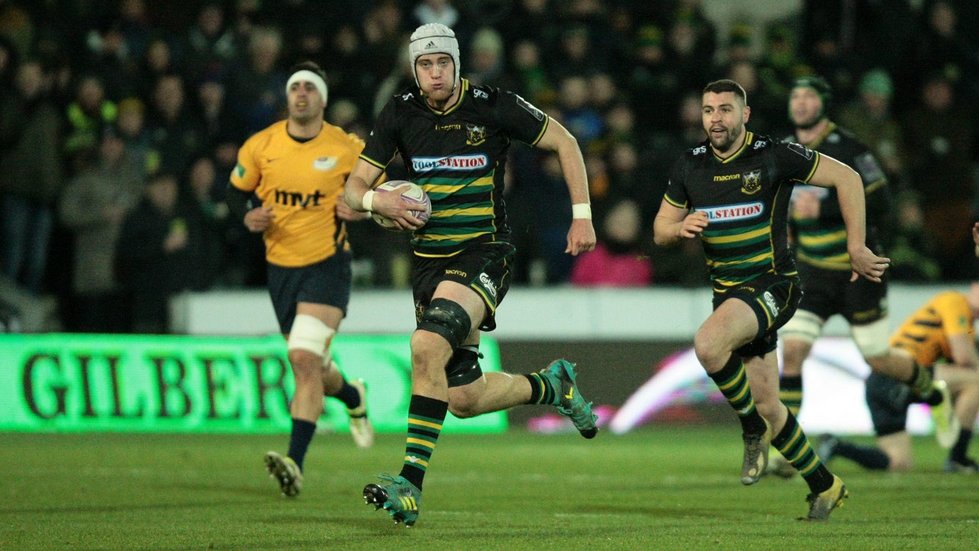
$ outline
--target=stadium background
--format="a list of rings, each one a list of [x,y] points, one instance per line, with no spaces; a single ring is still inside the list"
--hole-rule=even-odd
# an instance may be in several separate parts
[[[687,108],[705,81],[730,75],[748,86],[753,115],[749,127],[758,132],[784,135],[787,86],[793,78],[816,71],[835,86],[831,114],[861,132],[885,163],[896,199],[888,245],[897,281],[915,286],[891,294],[895,312],[907,312],[923,294],[965,282],[977,274],[966,225],[946,226],[965,208],[965,219],[973,220],[978,150],[968,100],[979,88],[976,3],[952,1],[779,1],[757,2],[669,0],[647,2],[582,0],[354,1],[21,1],[0,2],[0,130],[0,201],[5,219],[0,318],[11,332],[200,333],[193,324],[228,326],[232,320],[273,320],[261,307],[202,320],[190,305],[226,296],[264,302],[261,243],[225,217],[222,191],[238,145],[250,134],[282,116],[285,69],[299,59],[314,59],[328,71],[331,92],[327,119],[364,136],[384,98],[412,82],[402,55],[406,34],[421,22],[448,21],[462,42],[464,77],[517,91],[569,126],[586,152],[599,236],[606,241],[605,214],[624,200],[639,207],[638,236],[627,252],[653,265],[653,279],[627,293],[635,323],[602,325],[595,302],[618,291],[588,289],[574,281],[572,260],[561,253],[569,200],[551,161],[524,147],[514,147],[507,197],[520,253],[514,277],[521,295],[555,315],[499,337],[503,366],[515,371],[534,369],[553,357],[567,354],[593,373],[598,394],[617,406],[652,373],[662,359],[689,345],[690,320],[674,324],[675,310],[655,292],[697,293],[706,280],[698,249],[653,250],[648,236],[669,165],[679,152],[701,139],[698,116]],[[93,276],[83,267],[93,262],[121,262],[115,244],[147,183],[162,174],[175,175],[184,196],[176,212],[164,215],[200,224],[186,253],[123,273]],[[375,308],[369,329],[347,328],[354,333],[397,333],[404,324],[387,324],[390,311],[410,316],[404,237],[365,223],[352,227],[357,282],[352,310],[366,302]],[[78,182],[94,178],[115,194],[132,196],[121,213],[95,217],[110,239],[84,240],[85,229],[64,219],[64,210],[86,199],[73,192]],[[138,320],[127,307],[136,296],[175,302],[169,316]],[[35,88],[25,85],[21,70],[34,63],[40,70]],[[947,86],[948,101],[934,101],[933,81]],[[270,330],[250,328],[231,334],[264,336]],[[56,127],[38,143],[33,129]],[[141,117],[135,129],[122,121]]]
[[[280,500],[261,466],[261,452],[282,446],[285,429],[258,422],[242,435],[242,387],[264,383],[234,374],[251,350],[282,356],[264,289],[260,243],[222,215],[223,192],[238,143],[281,114],[284,70],[300,58],[313,58],[329,71],[331,91],[329,121],[365,134],[378,102],[411,79],[398,59],[407,35],[420,21],[454,19],[462,42],[464,76],[514,89],[573,129],[585,150],[601,239],[606,212],[626,198],[639,207],[638,239],[627,250],[653,264],[654,280],[636,288],[583,288],[570,281],[573,267],[560,252],[570,205],[552,164],[527,148],[514,147],[507,197],[522,254],[497,334],[502,365],[512,371],[534,370],[558,355],[578,361],[583,385],[608,414],[682,357],[709,305],[699,249],[652,250],[648,227],[674,157],[701,137],[695,101],[705,80],[731,75],[749,85],[754,131],[785,133],[785,87],[796,75],[816,69],[835,85],[832,115],[859,132],[884,159],[897,200],[887,246],[894,261],[893,322],[938,289],[962,288],[977,274],[967,232],[974,215],[977,149],[974,120],[979,4],[969,0],[424,0],[0,0],[0,327],[0,359],[0,549],[373,549],[379,546],[423,549],[738,549],[761,545],[808,549],[974,549],[977,537],[975,480],[942,473],[945,452],[929,437],[915,438],[916,470],[900,476],[881,475],[842,461],[832,463],[852,492],[850,503],[825,526],[793,522],[804,509],[804,482],[767,480],[746,490],[733,474],[742,452],[734,417],[695,382],[643,430],[586,441],[550,417],[530,418],[536,408],[515,408],[510,426],[560,433],[544,439],[530,431],[446,437],[426,489],[426,510],[417,528],[398,531],[360,503],[365,476],[390,469],[405,445],[401,428],[381,435],[368,454],[343,437],[317,436],[302,500]],[[403,237],[364,223],[353,227],[358,266],[351,314],[340,337],[369,356],[407,336],[411,320]],[[115,263],[115,241],[149,181],[161,173],[175,175],[185,197],[173,218],[200,221],[200,239],[180,258],[159,267],[149,288],[105,270],[92,277],[87,268]],[[173,315],[135,321],[126,307],[137,292],[165,302],[175,296]],[[197,420],[217,415],[207,434],[183,434],[184,399]],[[99,185],[122,200],[98,202],[71,192],[80,181]],[[68,207],[95,214],[93,234],[62,216]],[[285,366],[269,363],[269,403],[285,401],[275,382]],[[863,403],[852,384],[831,405]],[[329,414],[320,428],[342,430],[343,418]],[[395,408],[402,406],[378,388],[371,398]],[[136,395],[113,391],[113,382],[136,385]],[[5,424],[27,411],[28,429]],[[56,416],[63,404],[74,420],[68,427]]]

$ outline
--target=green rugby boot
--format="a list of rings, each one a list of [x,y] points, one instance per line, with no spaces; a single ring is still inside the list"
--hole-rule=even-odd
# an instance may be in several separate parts
[[[573,364],[563,359],[553,361],[547,368],[540,371],[541,375],[547,378],[552,387],[559,395],[559,400],[556,405],[561,414],[570,418],[576,428],[583,437],[590,439],[595,437],[598,431],[596,423],[597,417],[592,411],[592,403],[585,400],[578,390],[575,380],[576,376]]]
[[[403,522],[406,527],[412,527],[418,518],[421,498],[421,491],[405,478],[401,476],[395,477],[383,474],[378,477],[388,484],[367,484],[363,490],[363,496],[366,504],[375,506],[375,511],[382,508],[387,511],[396,524]]]

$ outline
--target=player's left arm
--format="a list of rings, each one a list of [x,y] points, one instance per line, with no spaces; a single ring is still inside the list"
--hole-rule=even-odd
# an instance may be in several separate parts
[[[815,185],[832,188],[836,190],[840,208],[847,231],[847,246],[853,272],[851,281],[855,281],[860,275],[871,281],[880,282],[883,274],[890,262],[890,258],[878,257],[866,245],[866,212],[864,187],[859,174],[847,165],[831,157],[821,154],[817,165],[808,182]]]
[[[581,151],[577,141],[571,133],[557,121],[550,119],[547,127],[536,146],[557,153],[567,187],[571,198],[573,213],[572,223],[567,236],[567,247],[565,252],[574,255],[594,249],[596,242],[596,234],[591,220],[590,203],[586,170]]]
[[[975,255],[979,258],[979,222],[975,222],[972,228],[972,236],[974,241],[975,247]]]

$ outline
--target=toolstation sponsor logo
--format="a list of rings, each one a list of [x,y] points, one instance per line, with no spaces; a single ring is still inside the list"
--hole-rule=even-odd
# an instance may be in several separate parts
[[[730,222],[758,217],[764,213],[764,205],[760,202],[753,202],[751,203],[722,206],[702,209],[698,209],[707,214],[709,222]]]
[[[483,169],[488,166],[488,157],[483,154],[476,154],[472,155],[466,155],[443,157],[416,157],[412,158],[412,167],[415,172],[425,172],[435,170],[445,170],[470,171]]]

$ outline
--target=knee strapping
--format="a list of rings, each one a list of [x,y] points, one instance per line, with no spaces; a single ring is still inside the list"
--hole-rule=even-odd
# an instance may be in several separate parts
[[[449,387],[463,386],[471,383],[482,377],[482,372],[479,363],[480,354],[476,346],[463,346],[455,349],[451,358],[445,368]]]
[[[445,338],[454,350],[468,337],[471,327],[470,317],[463,307],[454,301],[440,298],[432,300],[424,312],[418,325],[418,329],[434,332]]]
[[[314,316],[299,313],[294,319],[287,345],[288,350],[303,349],[323,357],[328,341],[336,331]]]
[[[853,339],[861,353],[866,358],[871,358],[880,357],[886,355],[889,349],[888,333],[889,331],[889,321],[887,317],[881,319],[868,324],[856,326],[852,326],[851,331]]]
[[[803,341],[810,344],[814,343],[821,333],[825,320],[813,313],[805,310],[797,310],[793,316],[779,331],[783,339],[793,339]]]

